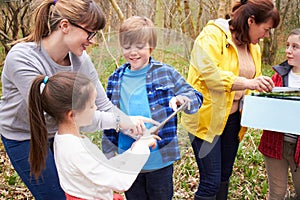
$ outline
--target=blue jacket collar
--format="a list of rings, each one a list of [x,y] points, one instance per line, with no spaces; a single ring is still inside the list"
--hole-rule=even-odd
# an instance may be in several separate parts
[[[292,68],[294,66],[289,65],[287,61],[285,61],[280,64],[273,67],[273,68],[279,75],[284,76],[288,75],[288,74]]]

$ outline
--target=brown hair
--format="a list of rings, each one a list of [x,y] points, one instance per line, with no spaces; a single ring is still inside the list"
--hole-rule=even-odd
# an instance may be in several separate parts
[[[157,36],[153,22],[149,19],[145,17],[137,16],[132,16],[124,21],[121,26],[119,30],[119,39],[121,46],[128,44],[142,43],[146,43],[148,42],[151,48],[155,49],[156,48],[157,40]]]
[[[241,43],[250,43],[249,32],[248,18],[253,17],[255,21],[256,24],[266,23],[269,19],[273,19],[273,27],[271,28],[276,28],[278,25],[280,21],[280,16],[278,11],[271,0],[242,0],[235,3],[232,9],[231,18],[229,23],[230,25],[230,30],[235,33],[236,38],[235,39]]]
[[[90,80],[85,76],[81,74],[73,72],[60,72],[47,79],[45,75],[41,75],[36,77],[33,82],[30,89],[28,102],[29,104],[28,110],[29,114],[31,138],[30,143],[30,152],[29,156],[30,168],[30,173],[38,178],[42,170],[45,169],[48,146],[48,135],[44,113],[45,112],[55,119],[58,123],[62,122],[68,111],[75,110],[81,111],[85,108],[87,100],[90,98],[94,86]],[[40,88],[44,86],[44,89]]]
[[[62,19],[66,19],[73,23],[84,25],[89,29],[94,30],[99,30],[104,28],[106,21],[103,13],[99,6],[92,0],[41,0],[37,2],[37,6],[33,13],[34,26],[31,34],[26,37],[15,42],[16,43],[20,41],[32,42],[33,41],[38,42],[44,37],[48,36],[52,32],[58,28],[58,24]]]
[[[300,36],[300,28],[296,28],[298,29],[293,29],[288,36],[295,35],[296,35]]]

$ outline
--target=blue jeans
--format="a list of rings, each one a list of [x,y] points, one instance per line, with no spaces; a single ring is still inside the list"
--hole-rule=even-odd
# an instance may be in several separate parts
[[[46,162],[46,170],[42,171],[41,175],[37,181],[34,176],[30,176],[30,166],[28,160],[29,156],[30,144],[30,140],[20,141],[11,140],[4,138],[6,137],[1,136],[6,152],[9,157],[12,164],[16,171],[30,191],[36,200],[64,200],[66,199],[64,191],[62,190],[60,186],[57,172],[54,160],[53,149],[53,139],[49,139],[49,144],[50,148],[48,150],[48,154]]]
[[[221,136],[216,136],[212,143],[207,142],[189,133],[189,137],[193,148],[200,175],[200,182],[197,190],[195,194],[201,197],[210,197],[215,196],[218,192],[220,187],[220,183],[223,182],[229,181],[232,171],[239,144],[238,134],[240,130],[240,114],[241,113],[237,112],[230,115],[224,130]]]
[[[140,173],[135,181],[129,190],[125,192],[126,199],[129,200],[171,200],[173,196],[173,164],[161,169],[149,172],[141,173]]]

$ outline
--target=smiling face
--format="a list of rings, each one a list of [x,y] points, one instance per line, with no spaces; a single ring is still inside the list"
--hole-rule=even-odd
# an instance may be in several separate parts
[[[253,18],[249,18],[248,20],[249,30],[249,34],[250,42],[253,44],[257,44],[260,40],[261,39],[268,37],[269,37],[270,33],[271,28],[272,30],[273,25],[273,21],[270,17],[270,19],[263,23],[257,24]]]
[[[286,51],[285,49],[286,55],[286,59],[287,57],[288,64],[294,66],[294,68],[297,68],[297,70],[300,70],[300,35],[290,35],[287,40],[286,47]]]
[[[125,57],[126,61],[130,63],[131,68],[129,69],[134,70],[138,70],[143,68],[149,63],[149,59],[151,54],[152,48],[151,49],[148,43],[141,43],[139,44],[133,44],[123,45],[122,48],[123,56]]]
[[[157,41],[157,37],[155,29],[153,22],[149,19],[145,17],[136,16],[132,16],[125,20],[121,25],[119,32],[119,39],[121,47],[122,52],[127,62],[129,62],[131,66],[130,70],[138,70],[143,68],[149,63],[149,59],[152,52],[156,47]]]
[[[96,32],[92,30],[86,28],[85,29],[83,25],[79,25],[72,23],[69,22],[68,24],[69,28],[69,36],[68,38],[69,50],[73,53],[78,56],[82,55],[83,51],[85,51],[88,45],[95,43],[94,42],[94,37]]]

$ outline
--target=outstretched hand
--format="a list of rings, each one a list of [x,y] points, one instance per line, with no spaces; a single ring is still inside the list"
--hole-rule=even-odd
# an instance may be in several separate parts
[[[169,103],[169,107],[173,109],[173,111],[177,111],[178,107],[186,102],[187,102],[187,109],[190,110],[190,104],[191,100],[187,97],[186,96],[178,95],[179,96],[172,97],[172,98]]]

